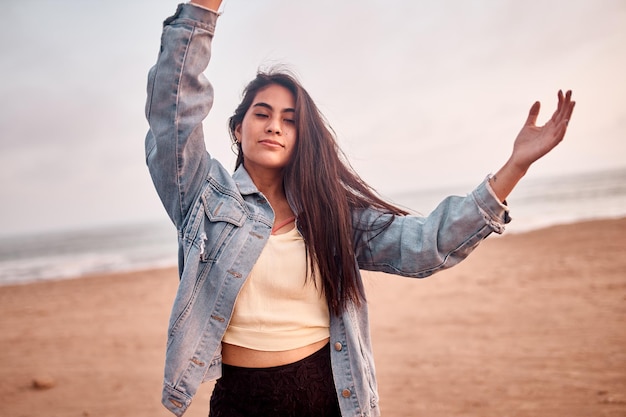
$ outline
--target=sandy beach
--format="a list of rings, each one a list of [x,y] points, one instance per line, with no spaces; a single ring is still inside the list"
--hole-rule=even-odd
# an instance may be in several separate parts
[[[383,416],[406,416],[435,417],[466,416],[567,417],[626,416],[626,218],[570,224],[521,234],[490,237],[462,265],[420,281],[379,274],[365,273]],[[172,415],[159,404],[167,322],[178,279],[174,268],[14,286],[0,287],[0,416],[17,417],[45,416],[50,417],[112,416],[155,417]],[[185,417],[207,416],[212,384],[204,384]]]

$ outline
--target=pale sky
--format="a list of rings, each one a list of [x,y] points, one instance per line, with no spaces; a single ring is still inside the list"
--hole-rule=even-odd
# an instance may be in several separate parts
[[[216,89],[215,105],[205,125],[209,151],[229,169],[234,165],[225,123],[237,104],[243,87],[259,68],[282,63],[297,73],[339,136],[340,144],[361,176],[384,195],[461,183],[470,188],[503,164],[534,100],[542,101],[541,123],[546,120],[554,109],[557,89],[572,89],[577,105],[565,141],[552,153],[537,163],[528,175],[536,178],[626,166],[626,80],[626,4],[623,0],[443,1],[324,0],[313,2],[286,0],[228,0],[224,14],[219,20],[208,75]],[[164,0],[136,1],[21,0],[4,2],[0,30],[0,193],[0,235],[136,222],[167,221],[145,167],[143,143],[147,126],[144,115],[146,73],[157,57],[162,20],[173,13],[178,3]]]

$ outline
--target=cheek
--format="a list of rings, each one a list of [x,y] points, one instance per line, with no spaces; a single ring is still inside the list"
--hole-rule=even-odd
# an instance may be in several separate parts
[[[293,153],[294,153],[298,144],[297,142],[297,138],[289,138],[286,144],[288,153],[290,157]]]
[[[252,152],[250,148],[250,142],[249,138],[245,135],[242,135],[241,139],[240,140],[240,148],[244,155],[249,154]]]
[[[242,121],[235,130],[236,135],[239,141],[243,143],[246,140],[250,137],[252,128],[253,128],[249,119],[248,114],[246,114],[243,119]]]

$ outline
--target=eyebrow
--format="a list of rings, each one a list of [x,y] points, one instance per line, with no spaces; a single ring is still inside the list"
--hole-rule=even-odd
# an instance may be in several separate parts
[[[258,102],[253,105],[253,107],[261,107],[266,108],[271,111],[274,111],[274,108],[270,105],[268,103],[262,102]],[[284,113],[288,112],[295,113],[295,109],[291,108],[287,108],[282,110],[283,114]]]

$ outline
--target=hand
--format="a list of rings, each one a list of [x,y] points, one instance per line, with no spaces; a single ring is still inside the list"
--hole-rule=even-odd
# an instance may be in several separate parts
[[[518,182],[526,173],[531,164],[552,150],[563,139],[576,102],[571,101],[571,91],[567,91],[565,95],[559,90],[558,95],[558,106],[551,118],[547,123],[539,127],[535,125],[540,108],[540,102],[535,102],[531,108],[527,121],[518,135],[514,143],[512,155],[502,168],[490,179],[491,187],[500,200],[504,201]]]
[[[571,91],[567,91],[565,97],[560,89],[558,95],[558,105],[556,110],[549,121],[541,127],[535,125],[540,109],[540,102],[535,102],[531,108],[529,114],[528,119],[515,140],[510,162],[523,172],[527,170],[531,164],[542,157],[549,152],[560,143],[564,136],[576,102],[571,100]]]

